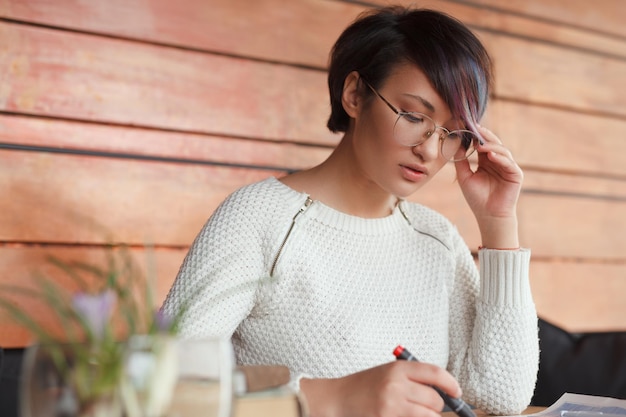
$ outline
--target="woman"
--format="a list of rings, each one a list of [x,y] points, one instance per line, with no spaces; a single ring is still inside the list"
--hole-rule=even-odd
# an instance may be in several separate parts
[[[328,159],[316,167],[277,179],[272,178],[240,188],[222,203],[197,236],[164,303],[164,312],[173,315],[185,308],[183,335],[190,337],[231,336],[239,364],[283,364],[290,368],[293,385],[303,390],[313,416],[406,416],[437,415],[444,405],[432,385],[492,414],[518,414],[531,400],[538,364],[537,317],[528,282],[530,251],[519,247],[516,206],[524,174],[497,136],[477,123],[485,111],[491,77],[491,62],[482,45],[462,23],[438,12],[395,7],[376,10],[361,17],[343,32],[333,49],[328,73],[332,109],[328,129],[345,134]],[[435,211],[403,199],[418,191],[449,161],[455,166],[458,182],[480,228],[482,242],[477,269],[469,249],[451,223]],[[422,362],[394,361],[393,350],[400,343],[413,352]],[[472,152],[477,152],[478,167],[473,171],[467,159]]]

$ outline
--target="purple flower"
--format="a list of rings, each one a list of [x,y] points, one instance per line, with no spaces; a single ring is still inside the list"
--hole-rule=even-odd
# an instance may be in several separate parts
[[[173,319],[162,310],[157,310],[154,314],[154,321],[156,325],[156,330],[164,332],[169,332],[173,324]]]
[[[104,334],[105,328],[113,312],[113,308],[116,301],[116,294],[111,290],[107,290],[95,295],[84,293],[79,293],[75,294],[72,300],[72,304],[74,309],[86,322],[90,330],[96,338],[101,338]]]

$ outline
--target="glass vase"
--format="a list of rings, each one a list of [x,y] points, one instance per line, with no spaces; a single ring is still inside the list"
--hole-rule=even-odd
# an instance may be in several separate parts
[[[127,417],[176,417],[183,416],[228,417],[232,415],[234,355],[230,341],[226,339],[179,340],[169,335],[133,336],[127,344],[124,377],[121,391]]]
[[[124,364],[124,377],[121,385],[121,389],[124,406],[127,417],[163,417],[167,415],[174,389],[178,376],[178,342],[176,338],[166,334],[156,334],[154,335],[139,335],[133,336],[127,341]]]
[[[98,355],[84,356],[88,350],[84,345],[66,344],[35,344],[25,349],[20,388],[20,417],[121,417],[123,411],[119,388],[119,378],[121,370],[121,362],[117,371],[115,364],[100,362]]]

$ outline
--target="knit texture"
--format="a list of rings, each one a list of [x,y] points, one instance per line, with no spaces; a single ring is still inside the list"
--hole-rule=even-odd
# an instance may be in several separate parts
[[[518,414],[528,405],[532,396],[538,367],[537,318],[528,280],[530,253],[527,249],[516,251],[479,250],[479,271],[469,250],[454,226],[436,211],[404,200],[385,218],[368,219],[347,215],[316,201],[305,208],[306,195],[295,191],[273,177],[237,190],[220,205],[197,236],[162,307],[167,315],[186,308],[181,330],[184,337],[231,337],[238,364],[281,364],[289,367],[294,381],[304,375],[315,378],[340,377],[394,360],[392,352],[401,343],[421,360],[447,368],[461,384],[467,402],[491,414]]]

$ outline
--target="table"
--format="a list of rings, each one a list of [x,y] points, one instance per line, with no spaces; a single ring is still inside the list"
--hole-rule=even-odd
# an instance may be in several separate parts
[[[527,407],[522,413],[523,415],[537,413],[546,409],[546,407],[532,406]],[[451,411],[447,411],[442,413],[442,417],[456,417],[455,413]],[[489,415],[485,413],[480,410],[474,410],[477,416],[478,417],[484,417]]]

